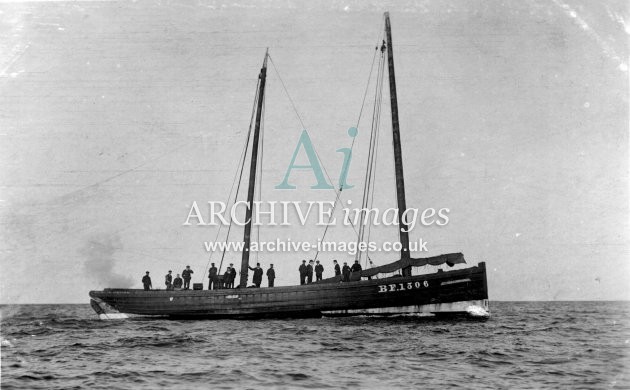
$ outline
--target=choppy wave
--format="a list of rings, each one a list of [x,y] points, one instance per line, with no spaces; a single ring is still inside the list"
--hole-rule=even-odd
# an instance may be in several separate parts
[[[541,302],[535,303],[492,303],[492,318],[485,322],[467,322],[428,320],[414,316],[391,318],[368,317],[249,321],[189,321],[139,318],[101,322],[88,305],[30,305],[2,307],[2,387],[32,389],[98,388],[157,388],[161,387],[234,389],[267,387],[316,388],[621,388],[629,386],[628,369],[630,365],[630,302]]]

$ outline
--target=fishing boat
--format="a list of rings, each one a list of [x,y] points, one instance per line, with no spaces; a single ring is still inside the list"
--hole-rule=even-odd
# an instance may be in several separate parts
[[[462,253],[452,253],[423,258],[413,257],[409,249],[409,232],[402,212],[398,212],[400,258],[394,262],[354,272],[345,278],[338,276],[303,285],[255,288],[247,288],[252,226],[252,212],[259,159],[259,146],[267,77],[268,52],[266,52],[258,78],[251,152],[246,214],[239,284],[237,288],[210,290],[150,290],[107,288],[89,293],[93,309],[102,316],[133,315],[179,318],[269,318],[371,315],[421,315],[487,318],[489,314],[486,269],[484,261],[469,267],[461,266],[466,263]],[[407,210],[404,181],[391,27],[389,13],[384,13],[384,40],[377,49],[382,57],[382,67],[387,69],[390,99],[396,192],[398,210]],[[421,272],[431,266],[460,266],[456,269]]]

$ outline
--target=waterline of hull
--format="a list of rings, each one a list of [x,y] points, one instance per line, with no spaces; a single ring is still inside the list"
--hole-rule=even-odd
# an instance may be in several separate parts
[[[340,310],[322,311],[323,316],[343,316],[366,315],[397,315],[420,314],[428,315],[443,314],[458,314],[473,317],[489,317],[489,303],[487,299],[481,300],[471,300],[455,302],[430,304],[375,308]]]

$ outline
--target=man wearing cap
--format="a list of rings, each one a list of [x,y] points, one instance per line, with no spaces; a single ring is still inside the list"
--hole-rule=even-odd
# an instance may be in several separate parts
[[[146,271],[146,273],[144,277],[143,275],[142,281],[144,288],[145,291],[147,291],[151,289],[152,288],[152,284],[151,279],[149,275],[149,271]]]
[[[183,270],[182,275],[182,277],[184,281],[184,288],[185,290],[189,289],[190,286],[191,274],[194,273],[193,270],[191,270],[189,265],[187,265],[185,270]]]
[[[230,284],[231,272],[231,268],[228,266],[225,271],[222,282],[222,288],[229,288]]]
[[[230,288],[234,288],[234,284],[237,274],[237,272],[233,264],[234,263],[230,263],[231,274],[230,275]]]
[[[338,260],[333,260],[334,266],[335,276],[337,276],[341,275],[341,270],[339,265],[337,261]]]
[[[307,260],[302,260],[302,263],[299,268],[300,280],[300,284],[303,285],[306,283],[307,268],[306,261]]]
[[[268,287],[274,287],[275,274],[275,270],[273,268],[273,264],[270,264],[270,268],[267,270],[266,274],[268,278]]]
[[[253,276],[253,282],[256,287],[259,288],[262,282],[263,271],[261,267],[260,268],[260,263],[257,263],[256,267],[254,268],[248,266],[249,269],[254,271]]]
[[[322,280],[323,276],[324,267],[321,265],[319,260],[316,261],[315,269],[316,281],[318,281]]]
[[[208,277],[209,279],[208,290],[217,289],[218,279],[217,268],[216,268],[214,263],[211,263],[211,266],[209,270]]]
[[[168,274],[165,275],[165,283],[167,291],[172,289],[172,270],[170,270],[169,269]]]

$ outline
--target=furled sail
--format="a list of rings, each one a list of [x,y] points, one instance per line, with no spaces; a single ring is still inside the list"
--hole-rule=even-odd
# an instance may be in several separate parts
[[[405,258],[391,263],[361,271],[361,277],[370,277],[382,273],[391,273],[410,266],[418,267],[428,265],[438,266],[446,263],[450,268],[456,264],[465,264],[466,262],[462,253],[451,253],[432,257],[424,258]]]
[[[419,267],[427,265],[437,266],[445,264],[451,267],[457,264],[465,264],[466,262],[462,253],[452,253],[424,258],[404,258],[400,260],[380,266],[356,272],[350,274],[350,281],[357,281],[364,277],[371,277],[381,273],[392,273],[407,267]],[[319,283],[334,283],[342,280],[342,276],[340,275],[334,277],[325,279],[318,282]]]

